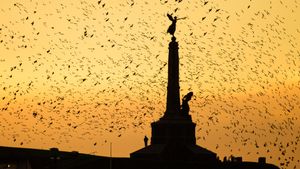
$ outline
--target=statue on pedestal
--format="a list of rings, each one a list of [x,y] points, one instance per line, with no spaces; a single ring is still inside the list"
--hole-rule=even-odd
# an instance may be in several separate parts
[[[184,96],[182,100],[181,113],[183,116],[187,116],[189,115],[189,111],[190,109],[188,103],[191,99],[192,95],[193,97],[193,92],[190,92]]]

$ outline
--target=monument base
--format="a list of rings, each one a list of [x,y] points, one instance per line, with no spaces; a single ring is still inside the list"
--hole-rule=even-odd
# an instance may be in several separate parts
[[[207,163],[214,164],[219,161],[218,160],[215,153],[206,149],[195,144],[186,144],[174,143],[171,143],[167,144],[154,144],[150,145],[130,154],[130,158],[135,159],[151,160],[177,162],[186,162]]]
[[[151,145],[152,144],[164,144],[175,143],[192,144],[196,144],[195,132],[195,128],[196,124],[192,122],[191,117],[190,115],[186,116],[166,116],[162,117],[159,121],[151,123],[152,131]]]
[[[191,117],[189,116],[176,116],[172,117],[168,117],[163,117],[159,120],[155,122],[151,123],[152,131],[151,145],[150,145],[130,154],[130,158],[135,159],[167,161],[185,162],[208,163],[212,163],[218,161],[215,153],[197,145],[196,146],[195,129],[196,124],[192,122]]]

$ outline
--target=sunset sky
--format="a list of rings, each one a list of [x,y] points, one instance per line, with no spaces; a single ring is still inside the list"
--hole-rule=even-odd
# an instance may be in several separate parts
[[[166,98],[168,47],[171,37],[166,31],[171,23],[166,14],[188,18],[178,21],[175,35],[179,44],[180,70],[180,97],[191,91],[195,92],[190,104],[191,114],[196,126],[197,144],[217,153],[222,160],[224,156],[243,156],[244,161],[257,161],[258,157],[265,156],[269,162],[285,168],[291,169],[300,167],[300,21],[300,2],[296,0],[159,0],[152,1],[140,0],[27,0],[20,1],[12,0],[0,0],[0,142],[0,146],[46,149],[57,147],[61,150],[108,156],[110,142],[113,146],[113,156],[129,156],[129,153],[143,147],[143,136],[151,136],[150,123],[159,119],[165,111]]]

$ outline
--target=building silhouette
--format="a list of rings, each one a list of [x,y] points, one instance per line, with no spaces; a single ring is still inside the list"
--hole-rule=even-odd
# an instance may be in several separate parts
[[[79,169],[97,169],[99,168],[122,169],[194,169],[280,169],[272,164],[267,164],[265,157],[260,157],[257,162],[244,162],[242,157],[231,157],[222,161],[218,159],[217,154],[207,149],[196,144],[195,129],[196,125],[189,114],[189,108],[188,101],[191,99],[193,92],[188,93],[182,100],[182,105],[180,105],[179,68],[178,44],[174,35],[169,45],[168,68],[168,82],[167,91],[166,110],[163,116],[158,121],[151,123],[152,132],[150,145],[148,145],[148,138],[144,137],[145,147],[130,154],[130,158],[115,158],[83,154],[76,152],[65,152],[59,151],[56,147],[49,150],[42,150],[6,147],[0,147],[0,169]]]

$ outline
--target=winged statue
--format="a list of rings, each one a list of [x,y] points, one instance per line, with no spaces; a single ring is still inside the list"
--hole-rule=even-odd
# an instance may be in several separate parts
[[[172,15],[168,14],[167,15],[170,21],[172,21],[172,22],[167,31],[167,33],[170,33],[173,37],[176,30],[176,24],[177,20],[184,19],[187,17],[182,18],[178,18],[175,16],[174,18]]]

